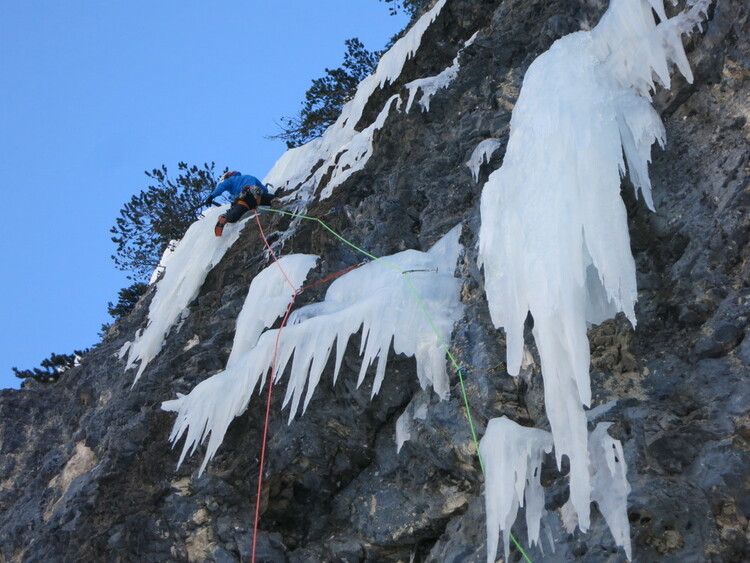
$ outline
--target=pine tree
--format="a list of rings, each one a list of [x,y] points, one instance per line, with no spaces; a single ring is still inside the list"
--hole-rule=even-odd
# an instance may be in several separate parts
[[[380,0],[389,4],[389,8],[391,15],[395,15],[398,11],[402,11],[411,17],[412,21],[427,11],[433,5],[433,0]]]
[[[23,370],[13,367],[12,369],[16,377],[23,379],[32,379],[41,383],[53,383],[57,381],[62,373],[75,366],[81,358],[88,350],[76,351],[72,354],[58,354],[52,353],[49,358],[42,361],[40,365],[44,369],[36,368]]]
[[[155,184],[135,195],[122,208],[114,226],[109,230],[113,234],[112,241],[117,244],[116,253],[112,257],[119,269],[132,273],[128,278],[141,282],[147,281],[160,260],[163,253],[172,242],[180,239],[191,225],[199,216],[202,203],[216,186],[213,162],[200,168],[180,162],[178,166],[179,174],[175,179],[170,179],[166,165],[145,173]]]
[[[315,79],[306,93],[306,97],[298,116],[291,118],[283,118],[280,126],[283,132],[273,137],[283,139],[289,148],[300,146],[322,135],[329,126],[336,121],[344,104],[352,98],[359,83],[375,69],[381,52],[369,52],[358,38],[353,38],[344,41],[347,48],[342,66],[334,69],[325,69],[326,74],[321,78]]]
[[[141,296],[144,295],[148,288],[148,284],[143,282],[136,282],[129,286],[118,291],[118,300],[116,304],[108,302],[108,313],[115,321],[128,315],[134,308]]]

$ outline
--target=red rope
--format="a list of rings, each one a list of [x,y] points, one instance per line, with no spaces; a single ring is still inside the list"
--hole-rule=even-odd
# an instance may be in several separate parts
[[[285,326],[299,291],[290,280],[282,268],[276,255],[271,248],[263,229],[256,209],[255,216],[260,232],[265,244],[284,277],[289,285],[294,291],[293,295],[277,333],[271,369],[269,377],[268,392],[263,435],[262,440],[255,513],[253,531],[252,558],[252,563],[255,563],[256,555],[257,536],[259,519],[265,458],[270,415],[273,384],[276,373],[276,368],[279,345],[281,334]]]
[[[269,424],[273,384],[276,372],[279,345],[281,334],[287,322],[297,296],[305,290],[317,285],[338,277],[362,265],[357,264],[335,273],[313,283],[298,289],[294,285],[284,271],[279,260],[271,247],[263,230],[258,214],[256,209],[255,216],[262,237],[266,246],[287,282],[294,292],[277,333],[269,379],[268,392],[262,441],[255,513],[253,529],[252,558],[252,563],[256,562],[256,549],[264,468]]]
[[[304,286],[298,290],[298,294],[299,294],[313,287],[341,276],[361,266],[363,264],[356,264],[345,269],[330,275],[325,278]]]
[[[291,282],[281,266],[275,252],[272,249],[268,241],[261,224],[259,215],[256,208],[255,213],[255,218],[266,247],[270,253],[290,287],[296,292],[298,291],[292,282]]]
[[[268,393],[261,450],[255,513],[253,531],[252,558],[252,562],[255,563],[256,557],[256,548],[262,489],[265,458],[272,396],[273,382],[275,375],[278,350],[281,333],[286,323],[293,306],[297,293],[295,292],[290,302],[277,334],[275,345],[271,370],[269,377]]]

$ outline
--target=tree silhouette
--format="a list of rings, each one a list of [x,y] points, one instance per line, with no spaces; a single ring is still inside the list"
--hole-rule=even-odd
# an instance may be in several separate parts
[[[402,11],[410,16],[412,20],[421,15],[429,9],[433,3],[433,0],[381,0],[381,1],[389,4],[389,8],[391,15],[395,15],[398,11]]]
[[[344,104],[352,98],[359,83],[375,69],[381,52],[369,52],[358,38],[354,38],[344,41],[347,48],[342,66],[334,69],[325,69],[325,76],[313,80],[312,85],[308,90],[300,112],[295,118],[281,118],[281,133],[273,137],[283,139],[289,148],[300,146],[322,135],[329,126],[336,121]]]
[[[131,198],[122,208],[114,226],[109,230],[113,234],[112,241],[117,244],[116,252],[112,257],[119,269],[130,272],[128,278],[140,282],[147,281],[158,264],[162,255],[169,245],[181,238],[193,222],[199,217],[202,204],[216,185],[213,162],[200,168],[180,162],[178,166],[179,174],[175,179],[170,178],[166,165],[144,173],[156,183]]]
[[[34,368],[30,370],[20,370],[14,366],[12,369],[16,377],[23,379],[32,379],[41,383],[53,383],[57,381],[62,373],[75,366],[80,359],[88,350],[76,351],[72,354],[57,354],[53,353],[46,359],[41,362],[41,368]]]

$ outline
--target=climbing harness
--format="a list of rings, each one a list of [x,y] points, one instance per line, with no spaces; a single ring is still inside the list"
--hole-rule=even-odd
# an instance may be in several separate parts
[[[267,211],[316,222],[338,239],[364,255],[369,259],[301,288],[296,288],[284,271],[279,261],[277,253],[271,248],[261,224],[258,209],[255,210],[255,218],[265,245],[287,282],[294,292],[277,333],[269,380],[264,428],[262,442],[252,546],[252,563],[256,561],[256,547],[266,447],[270,415],[271,397],[280,338],[294,304],[296,297],[305,290],[345,274],[372,260],[377,261],[397,270],[406,277],[407,283],[416,300],[421,311],[427,320],[455,369],[458,377],[465,410],[481,471],[486,474],[466,390],[463,374],[468,368],[459,365],[456,359],[442,338],[408,274],[420,272],[437,273],[437,268],[429,269],[405,270],[367,252],[346,239],[318,218],[267,207],[261,207],[260,211]],[[513,534],[509,532],[509,537],[527,563],[532,562]],[[472,370],[476,372],[494,370],[497,366],[487,370]]]

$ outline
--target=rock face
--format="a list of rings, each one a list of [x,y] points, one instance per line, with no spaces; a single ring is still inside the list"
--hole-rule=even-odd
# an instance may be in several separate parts
[[[628,502],[634,561],[749,561],[750,469],[750,244],[750,58],[748,8],[743,0],[716,0],[703,31],[686,40],[695,80],[692,86],[676,75],[671,91],[658,91],[655,103],[667,127],[667,148],[655,148],[651,174],[657,213],[652,213],[623,186],[640,289],[636,330],[620,317],[591,329],[593,406],[608,405],[591,418],[615,422],[609,433],[623,443],[632,490]],[[247,411],[233,422],[221,448],[203,476],[197,477],[200,452],[175,471],[178,454],[166,441],[175,415],[160,410],[160,404],[223,368],[230,351],[235,321],[251,279],[268,263],[257,227],[250,221],[238,241],[210,274],[184,320],[170,332],[163,349],[134,387],[117,352],[147,320],[148,297],[56,385],[0,392],[0,561],[238,561],[250,557],[266,393],[253,397]],[[393,111],[374,139],[374,152],[366,167],[306,211],[377,257],[409,248],[426,249],[460,221],[465,252],[455,273],[463,282],[464,319],[456,326],[451,346],[464,371],[466,391],[479,436],[490,418],[504,415],[524,425],[548,429],[538,360],[513,379],[504,370],[504,334],[492,327],[476,261],[479,195],[489,173],[501,164],[512,110],[526,67],[558,37],[596,23],[606,6],[604,0],[449,0],[397,82],[371,98],[362,121],[371,122],[392,93],[406,98],[406,82],[440,73],[475,32],[476,40],[460,54],[461,69],[453,83],[433,95],[428,113],[415,104],[409,113]],[[257,550],[258,561],[485,561],[486,555],[482,478],[455,373],[450,400],[441,401],[418,387],[414,359],[392,355],[383,388],[371,402],[367,383],[357,390],[358,353],[348,349],[338,383],[321,383],[305,415],[288,425],[278,392],[272,404]],[[567,481],[550,458],[545,465],[547,524],[555,546],[529,547],[521,517],[513,532],[532,561],[624,561],[601,516],[594,508],[589,533],[566,533],[559,512],[567,498]],[[358,262],[362,257],[312,222],[302,222],[286,243],[284,251],[320,254],[319,278]],[[413,421],[410,439],[396,452],[395,425],[403,410],[429,403],[426,418]],[[476,146],[489,137],[502,142],[475,182],[466,163]],[[267,234],[290,229],[288,217],[263,215]],[[323,286],[299,296],[299,305],[320,297]]]

